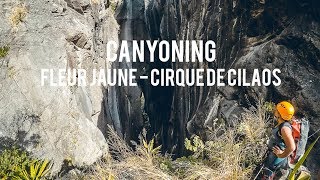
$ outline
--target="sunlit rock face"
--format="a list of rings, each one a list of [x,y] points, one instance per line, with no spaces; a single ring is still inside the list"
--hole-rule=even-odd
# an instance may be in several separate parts
[[[90,71],[95,68],[105,68],[110,65],[104,57],[104,43],[107,39],[118,40],[118,33],[119,27],[114,17],[114,13],[103,0],[97,1],[85,0],[79,1],[47,0],[26,1],[22,4],[10,0],[0,1],[1,16],[0,21],[0,46],[7,45],[10,49],[8,55],[0,60],[0,105],[0,148],[14,144],[22,147],[37,157],[52,160],[53,164],[52,173],[58,173],[64,159],[69,159],[77,166],[89,165],[93,163],[104,154],[108,152],[108,147],[104,136],[103,136],[105,125],[101,111],[103,110],[103,101],[107,87],[92,86],[84,87],[70,86],[61,87],[41,86],[40,79],[41,69],[55,69],[82,68]],[[22,8],[26,16],[13,24],[12,19],[16,7]]]
[[[74,165],[79,166],[91,164],[107,151],[107,125],[111,125],[127,141],[136,140],[142,128],[146,128],[149,136],[157,135],[157,143],[162,145],[163,151],[179,156],[184,154],[184,139],[195,133],[206,139],[207,130],[213,126],[213,121],[217,118],[224,120],[227,125],[236,127],[239,116],[244,109],[256,104],[259,97],[276,102],[282,100],[292,100],[297,108],[298,114],[307,116],[311,123],[311,134],[319,128],[319,76],[320,43],[319,31],[320,9],[318,0],[303,0],[295,1],[283,0],[231,1],[219,0],[123,0],[119,1],[105,0],[70,0],[26,1],[25,6],[27,13],[25,18],[16,25],[12,24],[10,17],[15,6],[22,6],[10,0],[0,1],[0,46],[10,45],[9,54],[0,60],[0,148],[4,145],[17,143],[38,157],[52,159],[54,163],[53,171],[58,172],[64,159],[72,159]],[[249,75],[254,69],[277,68],[281,69],[282,85],[264,87],[153,87],[148,80],[137,80],[139,87],[40,87],[40,72],[41,68],[82,68],[89,71],[95,68],[112,68],[125,69],[136,68],[139,75],[150,75],[150,69],[173,68],[173,69],[212,68],[237,69],[246,68]],[[111,40],[118,42],[122,40],[195,40],[215,40],[217,48],[216,62],[210,63],[162,63],[158,61],[154,63],[137,63],[120,62],[110,63],[106,57],[106,43]],[[316,167],[316,163],[309,162],[310,166]],[[314,154],[314,162],[320,162]],[[113,54],[120,53],[114,49]]]

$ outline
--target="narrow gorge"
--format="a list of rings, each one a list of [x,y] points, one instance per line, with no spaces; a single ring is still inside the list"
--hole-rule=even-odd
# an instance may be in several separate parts
[[[108,126],[113,127],[118,134],[130,144],[131,140],[137,141],[142,129],[146,129],[148,138],[156,137],[156,145],[162,145],[162,152],[172,153],[174,158],[180,157],[188,153],[185,148],[185,139],[197,134],[206,141],[210,129],[215,128],[215,119],[222,120],[228,127],[236,126],[242,112],[252,106],[256,106],[260,99],[277,103],[282,100],[291,100],[297,108],[297,116],[306,117],[312,126],[308,135],[317,134],[320,124],[320,1],[312,0],[129,0],[1,0],[0,5],[0,47],[9,46],[8,55],[0,59],[0,149],[14,145],[20,146],[37,157],[52,159],[54,163],[52,170],[55,174],[61,171],[64,159],[71,159],[75,167],[91,165],[108,152]],[[148,80],[138,79],[136,87],[113,86],[99,87],[84,87],[78,86],[56,87],[40,86],[40,68],[79,68],[90,70],[97,68],[138,69],[137,75],[150,75],[151,69],[190,69],[203,68],[246,69],[250,74],[255,69],[282,69],[280,76],[283,82],[281,86],[263,86],[247,87],[241,86],[205,87],[159,87],[152,86]],[[174,62],[161,63],[156,57],[156,63],[148,63],[148,58],[144,63],[110,62],[106,57],[106,43],[111,40],[116,42],[138,40],[215,40],[217,48],[217,61],[197,63]],[[313,172],[318,172],[320,167],[320,147],[318,143],[306,164]],[[21,18],[17,22],[13,16],[16,12]],[[116,54],[120,51],[115,48],[112,53]],[[317,137],[311,136],[310,143]],[[150,55],[145,51],[145,58]]]

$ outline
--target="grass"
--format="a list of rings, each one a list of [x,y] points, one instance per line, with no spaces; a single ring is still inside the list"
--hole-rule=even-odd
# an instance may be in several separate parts
[[[208,141],[204,142],[195,136],[193,139],[193,145],[199,148],[188,148],[190,140],[186,140],[186,145],[187,149],[192,149],[193,153],[192,157],[197,160],[195,164],[190,163],[183,167],[185,173],[180,176],[183,179],[214,179],[240,179],[249,179],[253,176],[253,172],[256,167],[261,161],[267,149],[266,145],[268,134],[268,126],[266,122],[268,118],[266,109],[259,103],[258,108],[253,108],[242,114],[242,119],[237,128],[221,126],[211,132],[212,135]]]
[[[0,47],[0,58],[2,58],[6,57],[10,49],[8,46],[2,46],[4,47]]]
[[[134,143],[136,146],[135,151],[125,143],[125,141],[118,136],[115,131],[109,128],[109,136],[108,140],[109,146],[109,151],[112,156],[105,157],[97,163],[93,170],[91,174],[87,176],[87,179],[94,179],[98,180],[103,179],[170,179],[171,176],[163,171],[161,169],[158,161],[161,156],[159,151],[160,147],[154,147],[154,139],[149,142],[145,141],[145,136],[141,135],[139,144]]]
[[[133,142],[135,149],[130,148],[123,139],[119,137],[115,131],[110,128],[108,141],[111,154],[96,163],[91,172],[87,174],[86,179],[185,179],[249,179],[253,177],[253,172],[257,165],[260,163],[267,148],[266,146],[268,134],[268,118],[267,114],[268,109],[261,101],[256,108],[252,108],[242,114],[241,122],[237,128],[227,127],[221,125],[213,128],[208,141],[204,141],[198,136],[194,136],[190,139],[185,139],[185,147],[192,153],[190,156],[184,157],[174,160],[168,155],[162,155],[160,152],[160,146],[155,146],[153,138],[150,142],[146,141],[144,132],[140,137],[140,143]]]

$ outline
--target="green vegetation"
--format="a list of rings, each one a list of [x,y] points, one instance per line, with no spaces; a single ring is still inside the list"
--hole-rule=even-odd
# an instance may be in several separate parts
[[[186,149],[191,151],[195,153],[197,152],[201,152],[203,151],[205,146],[204,147],[204,143],[200,138],[200,137],[196,135],[197,136],[193,137],[192,141],[188,139],[185,140],[185,145]]]
[[[209,179],[213,177],[217,179],[250,179],[254,169],[261,161],[266,150],[266,143],[268,135],[267,132],[268,128],[266,122],[267,122],[266,109],[260,106],[252,111],[248,111],[242,115],[242,120],[237,128],[220,128],[226,126],[222,126],[219,128],[214,128],[215,130],[211,132],[211,138],[207,141],[202,141],[199,136],[194,136],[192,140],[186,139],[185,143],[186,149],[190,150],[194,153],[190,157],[186,157],[190,164],[182,170],[183,174],[178,174],[178,178],[189,179]]]
[[[10,49],[8,46],[2,46],[4,47],[0,47],[0,58],[5,58],[3,57],[7,56],[8,53]]]
[[[26,166],[26,170],[25,168],[20,175],[20,178],[24,180],[39,180],[43,178],[43,177],[47,175],[51,167],[48,160],[40,161],[42,160],[33,160],[31,163]]]
[[[1,151],[0,158],[0,179],[3,180],[11,179],[22,180],[20,179],[27,180],[38,180],[47,175],[51,167],[51,166],[48,160],[41,161],[41,160],[31,158],[25,151],[22,151],[16,148],[11,148],[13,149],[7,149],[2,152]]]
[[[154,137],[148,144],[147,140],[143,139],[142,138],[143,146],[144,148],[139,147],[139,151],[140,150],[143,155],[144,153],[146,157],[151,158],[157,156],[160,152],[161,146],[155,147],[154,149]]]
[[[115,12],[117,7],[117,3],[115,2],[110,2],[109,9],[110,7],[112,11]]]
[[[157,145],[155,137],[148,141],[146,137],[146,130],[142,131],[138,142],[131,141],[133,147],[128,145],[113,129],[109,127],[108,135],[109,153],[93,166],[85,170],[84,174],[79,175],[79,179],[94,179],[98,180],[103,179],[113,180],[118,179],[186,179],[190,180],[201,179],[220,179],[224,180],[231,179],[251,179],[254,175],[254,170],[262,161],[267,148],[266,144],[268,139],[270,127],[267,123],[269,119],[268,113],[274,109],[272,103],[264,103],[260,102],[256,109],[252,107],[244,113],[242,115],[238,125],[234,127],[227,127],[221,119],[215,119],[212,127],[207,130],[207,140],[205,141],[198,135],[194,135],[190,138],[185,139],[185,149],[189,151],[190,155],[173,160],[169,154],[161,154],[161,145]],[[51,166],[48,160],[39,160],[29,157],[27,153],[18,149],[14,148],[13,149],[5,150],[0,154],[0,179],[11,179],[38,180],[42,179],[49,173]],[[314,145],[320,137],[318,137],[309,147],[305,154],[297,164],[289,177],[290,180],[294,179],[295,175],[299,168],[306,158]],[[65,162],[73,166],[71,160],[66,159]]]
[[[263,104],[263,108],[268,112],[274,113],[272,112],[274,112],[275,104],[276,103],[270,102],[266,102]]]
[[[145,131],[141,134],[139,143],[132,142],[135,148],[128,146],[124,140],[118,136],[113,129],[109,128],[109,132],[108,141],[110,154],[104,158],[94,166],[91,173],[87,175],[86,179],[167,179],[212,179],[213,176],[216,179],[250,179],[253,175],[254,168],[260,163],[267,148],[266,145],[268,134],[267,108],[261,102],[258,107],[244,113],[239,125],[233,128],[221,124],[208,130],[210,135],[208,141],[203,141],[200,136],[194,135],[189,139],[185,139],[185,148],[190,151],[191,155],[174,160],[167,154],[160,154],[161,146],[155,146],[155,140],[151,139],[149,143],[145,137]]]
[[[4,150],[0,155],[0,163],[1,161],[0,168],[0,178],[6,179],[10,179],[15,177],[20,175],[19,174],[23,171],[25,166],[30,163],[31,163],[31,157],[30,159],[26,153],[27,152],[23,152],[15,148],[8,150]]]

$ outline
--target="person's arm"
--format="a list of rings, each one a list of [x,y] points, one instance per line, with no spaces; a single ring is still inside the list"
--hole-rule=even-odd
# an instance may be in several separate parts
[[[292,130],[288,127],[285,126],[281,128],[281,134],[286,146],[287,147],[283,150],[282,150],[277,146],[273,147],[273,152],[280,158],[284,158],[290,155],[295,149],[295,145],[294,140],[292,134]]]

